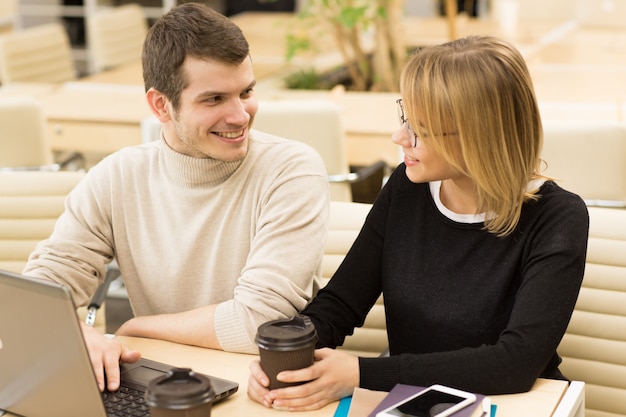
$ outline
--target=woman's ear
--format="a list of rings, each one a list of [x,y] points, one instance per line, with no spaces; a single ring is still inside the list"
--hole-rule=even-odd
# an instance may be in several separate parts
[[[171,106],[168,105],[169,102],[165,95],[159,91],[151,87],[146,94],[147,101],[151,111],[157,118],[160,122],[164,123],[172,119],[171,110],[170,112]]]

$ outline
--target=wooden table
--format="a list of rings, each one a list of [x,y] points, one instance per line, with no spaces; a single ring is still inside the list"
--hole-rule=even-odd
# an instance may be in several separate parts
[[[165,362],[177,366],[188,367],[201,372],[236,381],[240,384],[239,391],[230,399],[215,405],[212,416],[245,417],[252,416],[259,417],[288,415],[284,412],[266,408],[248,398],[246,394],[249,374],[249,364],[256,356],[231,353],[176,344],[168,342],[149,339],[121,337],[122,342],[131,349],[140,350],[145,358]],[[530,392],[521,394],[492,396],[492,402],[498,406],[497,417],[550,417],[558,404],[567,387],[567,382],[561,381],[539,379]],[[319,410],[299,413],[288,413],[289,416],[316,417],[333,417],[338,404],[334,402]],[[376,393],[376,400],[386,393]]]
[[[121,339],[124,344],[132,349],[141,351],[143,356],[147,358],[171,364],[180,367],[189,367],[197,371],[226,379],[235,381],[239,383],[239,391],[230,398],[215,405],[211,413],[212,417],[271,417],[283,416],[304,417],[332,417],[338,403],[332,403],[322,409],[315,411],[295,413],[288,413],[267,408],[247,398],[247,384],[249,373],[249,364],[257,356],[251,355],[231,353],[182,345],[158,340],[122,337]]]
[[[144,85],[141,60],[138,60],[120,65],[104,71],[85,76],[80,79],[80,82],[87,83],[100,84],[98,83],[107,84],[132,85]]]
[[[177,367],[187,367],[199,372],[234,381],[239,383],[239,390],[233,396],[214,405],[211,413],[212,417],[276,417],[280,416],[303,417],[333,417],[339,402],[333,402],[318,410],[303,412],[287,412],[267,408],[249,399],[247,395],[247,386],[249,374],[249,363],[258,356],[233,353],[178,344],[159,340],[130,337],[119,337],[122,343],[131,349],[140,351],[145,358],[167,363]],[[567,382],[561,381],[539,379],[530,392],[520,394],[491,396],[492,402],[498,406],[497,417],[551,417],[567,388]],[[363,417],[387,394],[383,392],[355,389],[349,416],[354,417]],[[478,409],[472,417],[480,417]]]
[[[333,402],[318,410],[303,412],[285,412],[267,408],[249,399],[247,393],[250,362],[258,356],[226,352],[184,345],[159,340],[130,337],[119,337],[122,343],[131,349],[140,351],[145,358],[167,363],[173,366],[190,368],[195,371],[234,381],[239,383],[239,390],[233,396],[214,405],[210,415],[214,417],[271,417],[282,416],[305,417],[333,417],[339,402]],[[567,389],[567,382],[561,381],[538,379],[530,392],[520,394],[491,396],[492,403],[498,406],[497,417],[552,417],[554,411],[561,401]],[[349,416],[354,417],[363,417],[385,397],[385,392],[363,390],[357,388],[353,396]],[[472,417],[480,417],[478,409]],[[7,417],[16,417],[8,413]]]
[[[141,121],[151,115],[145,97],[142,85],[110,85],[79,83],[68,83],[47,94],[38,96],[43,104],[47,119],[49,136],[53,149],[62,151],[71,150],[88,153],[110,153],[123,147],[141,143]]]

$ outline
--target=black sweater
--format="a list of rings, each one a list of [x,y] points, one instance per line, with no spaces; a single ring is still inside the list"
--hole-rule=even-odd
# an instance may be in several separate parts
[[[483,229],[484,224],[456,223],[437,210],[428,185],[410,183],[402,163],[390,178],[373,207],[356,241],[332,279],[302,313],[311,316],[319,335],[318,347],[336,347],[363,322],[366,315],[382,291],[385,306],[390,353],[389,358],[360,358],[360,387],[388,391],[397,383],[425,386],[438,383],[488,395],[523,392],[531,388],[537,377],[562,378],[558,368],[560,359],[556,351],[570,319],[580,288],[584,272],[588,233],[588,214],[584,201],[550,181],[541,186],[539,200],[525,203],[519,224],[512,234],[501,239]]]

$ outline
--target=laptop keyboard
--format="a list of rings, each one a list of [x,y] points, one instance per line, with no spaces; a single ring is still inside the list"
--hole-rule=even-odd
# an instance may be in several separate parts
[[[118,391],[112,392],[103,392],[103,399],[106,410],[109,417],[150,417],[149,407],[145,404],[144,393],[143,391],[124,386],[122,386]]]

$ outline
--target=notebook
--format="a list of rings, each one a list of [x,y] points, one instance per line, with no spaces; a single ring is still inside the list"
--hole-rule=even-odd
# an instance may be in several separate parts
[[[58,284],[26,277],[0,270],[0,416],[3,410],[28,417],[60,417],[77,416],[104,417],[108,416],[103,403],[103,395],[98,389],[71,296],[66,288]],[[144,389],[151,379],[168,371],[173,365],[142,359],[138,363],[122,365],[122,386]],[[233,394],[239,389],[236,382],[209,376],[218,401]]]

